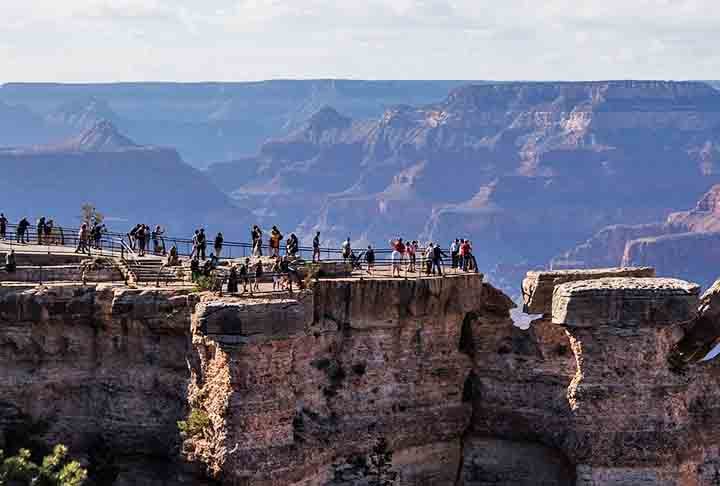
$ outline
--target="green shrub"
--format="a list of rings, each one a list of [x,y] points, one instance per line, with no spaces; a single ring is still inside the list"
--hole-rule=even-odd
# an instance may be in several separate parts
[[[17,455],[5,458],[3,452],[0,450],[0,485],[11,483],[31,486],[80,486],[84,484],[87,478],[87,471],[81,467],[80,462],[70,460],[67,456],[67,447],[63,445],[56,445],[51,454],[45,457],[39,466],[31,460],[31,452],[27,449],[21,449]]]
[[[211,422],[208,416],[203,410],[193,409],[185,421],[178,421],[177,425],[180,432],[184,437],[192,437],[201,434],[204,429],[210,426]]]
[[[215,277],[211,275],[212,276],[201,276],[196,279],[195,283],[196,291],[212,291],[216,289],[216,281]]]

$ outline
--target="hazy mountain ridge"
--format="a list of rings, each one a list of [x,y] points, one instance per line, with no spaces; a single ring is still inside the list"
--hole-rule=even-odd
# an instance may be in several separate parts
[[[141,146],[122,134],[108,121],[101,121],[78,136],[59,144],[0,150],[0,162],[3,168],[3,176],[0,186],[3,196],[2,210],[12,222],[26,216],[32,219],[42,215],[55,219],[59,224],[78,225],[81,204],[90,202],[109,218],[108,225],[121,230],[138,222],[163,225],[174,235],[191,235],[192,230],[204,224],[223,225],[229,236],[244,234],[245,225],[249,222],[246,213],[234,207],[230,200],[200,172],[184,163],[177,152],[170,148]]]
[[[385,107],[400,103],[426,103],[443,98],[451,88],[466,83],[458,81],[362,81],[340,80],[279,80],[275,81],[234,83],[133,83],[97,84],[8,83],[0,87],[0,101],[22,107],[36,119],[16,137],[11,133],[0,133],[0,145],[19,145],[55,143],[103,119],[108,119],[132,138],[143,144],[175,147],[189,163],[200,167],[214,161],[228,160],[256,153],[263,142],[270,138],[289,133],[322,107],[331,104],[354,118],[373,118],[381,114]],[[0,125],[4,122],[0,106]]]

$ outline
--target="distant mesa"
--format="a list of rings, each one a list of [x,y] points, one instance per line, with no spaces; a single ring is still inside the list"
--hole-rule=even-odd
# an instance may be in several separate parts
[[[59,146],[61,148],[73,151],[120,151],[128,149],[133,149],[141,147],[126,136],[122,135],[110,121],[106,120],[102,120],[83,132],[78,136]]]
[[[45,116],[45,121],[51,125],[58,125],[81,130],[90,129],[98,123],[102,121],[109,121],[116,123],[119,118],[106,101],[94,96],[78,98],[62,104],[53,111]]]
[[[57,144],[39,145],[27,147],[1,149],[0,153],[20,155],[24,154],[47,153],[105,152],[120,152],[130,150],[151,150],[155,148],[139,145],[123,134],[108,120],[101,120],[78,135]]]
[[[307,122],[307,127],[317,131],[322,131],[330,129],[344,129],[349,127],[351,123],[351,119],[342,115],[336,110],[329,106],[324,106],[310,117]]]

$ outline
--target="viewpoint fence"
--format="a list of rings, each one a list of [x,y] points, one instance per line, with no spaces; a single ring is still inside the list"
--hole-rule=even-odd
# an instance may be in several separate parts
[[[17,235],[18,224],[8,224],[6,228],[5,242],[10,244],[48,246],[48,253],[52,253],[51,246],[79,247],[79,228],[54,225],[49,233],[44,231],[38,239],[37,226],[29,225],[23,235]],[[107,230],[102,232],[99,239],[88,239],[88,245],[91,254],[98,256],[119,256],[124,259],[135,260],[139,255],[138,241],[133,242],[128,233]],[[178,250],[178,256],[188,258],[193,255],[193,243],[192,239],[167,236],[163,234],[155,238],[151,236],[147,237],[145,255],[164,256],[173,245]],[[250,243],[225,240],[222,245],[220,260],[229,260],[253,256],[253,245]],[[342,248],[320,247],[320,261],[327,263],[353,263],[352,259],[344,258]],[[393,250],[389,248],[374,248],[375,257],[374,268],[391,267],[393,261],[392,256]],[[418,275],[425,272],[428,260],[424,257],[426,248],[418,248],[416,256],[416,271]],[[308,262],[312,260],[313,247],[299,246],[295,255]],[[353,249],[354,264],[359,267],[360,262],[367,265],[363,259],[364,249]],[[214,239],[208,239],[206,249],[206,257],[215,252]],[[272,250],[268,243],[262,242],[261,247],[262,255],[270,255]],[[471,271],[477,271],[477,265],[473,256],[472,260]],[[404,271],[408,269],[409,258],[405,258],[403,262]],[[451,253],[443,248],[444,255],[449,258]],[[287,254],[282,248],[280,254]],[[267,270],[264,275],[271,274]]]

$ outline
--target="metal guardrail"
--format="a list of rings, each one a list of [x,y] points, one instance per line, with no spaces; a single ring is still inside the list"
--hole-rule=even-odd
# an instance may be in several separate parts
[[[54,225],[49,235],[43,232],[38,239],[37,226],[30,225],[22,236],[17,235],[17,224],[8,224],[6,228],[5,242],[10,244],[47,246],[49,254],[52,246],[79,247],[79,228]],[[139,253],[136,249],[137,241],[133,242],[129,234],[115,231],[104,231],[99,239],[93,239],[88,242],[89,254],[99,256],[119,256],[132,272],[131,264],[139,259]],[[190,257],[194,254],[192,239],[162,236],[153,239],[150,235],[145,241],[146,247],[151,247],[146,255],[164,256],[172,245],[176,248],[180,257]],[[321,263],[353,263],[353,269],[367,271],[368,265],[363,252],[354,254],[354,260],[342,257],[344,251],[339,248],[321,247]],[[244,242],[224,241],[219,260],[246,258],[253,255],[253,244]],[[424,256],[425,248],[419,248],[416,254],[415,272],[410,272],[410,260],[408,256],[399,262],[401,273],[406,277],[428,275],[426,268],[428,260]],[[391,257],[393,250],[389,248],[374,249],[375,254],[374,269],[379,270],[390,267],[398,263],[393,261]],[[299,246],[295,255],[309,265],[314,251],[312,247]],[[262,243],[260,247],[263,256],[270,255],[272,250],[268,244]],[[215,251],[213,241],[209,240],[206,245],[206,256]],[[279,274],[264,270],[263,275],[266,278]],[[156,277],[156,281],[160,282],[162,271],[167,267],[163,265]],[[477,263],[472,255],[473,271],[477,272]],[[254,280],[254,272],[249,272],[247,279]],[[452,267],[442,262],[445,270]],[[443,248],[446,255],[451,252]]]
[[[163,235],[156,239],[161,252],[154,252],[154,239],[149,235],[145,242],[147,255],[163,256],[172,246],[176,247],[179,256],[193,256],[193,244],[192,239],[167,236]],[[128,233],[113,231],[104,231],[96,246],[94,239],[90,241],[91,250],[121,251],[120,243],[124,245],[125,251],[137,254],[136,242],[131,241]],[[250,243],[225,240],[222,246],[222,254],[217,256],[222,259],[234,259],[253,256],[253,245]],[[77,247],[79,238],[79,227],[53,226],[53,232],[50,236],[50,243]],[[343,252],[342,248],[320,247],[322,261],[341,261]],[[24,239],[30,244],[38,244],[37,226],[29,225]],[[17,224],[8,224],[6,242],[20,242],[16,232]],[[299,246],[296,255],[301,258],[312,259],[313,247]],[[392,254],[393,250],[389,248],[374,248],[375,254],[380,256]],[[208,239],[206,245],[206,257],[215,251],[213,239]],[[268,243],[261,243],[262,255],[267,256],[272,251]],[[47,238],[43,236],[39,244],[44,245]],[[421,247],[418,251],[418,259],[425,249]],[[449,254],[449,249],[442,248],[444,253]]]

